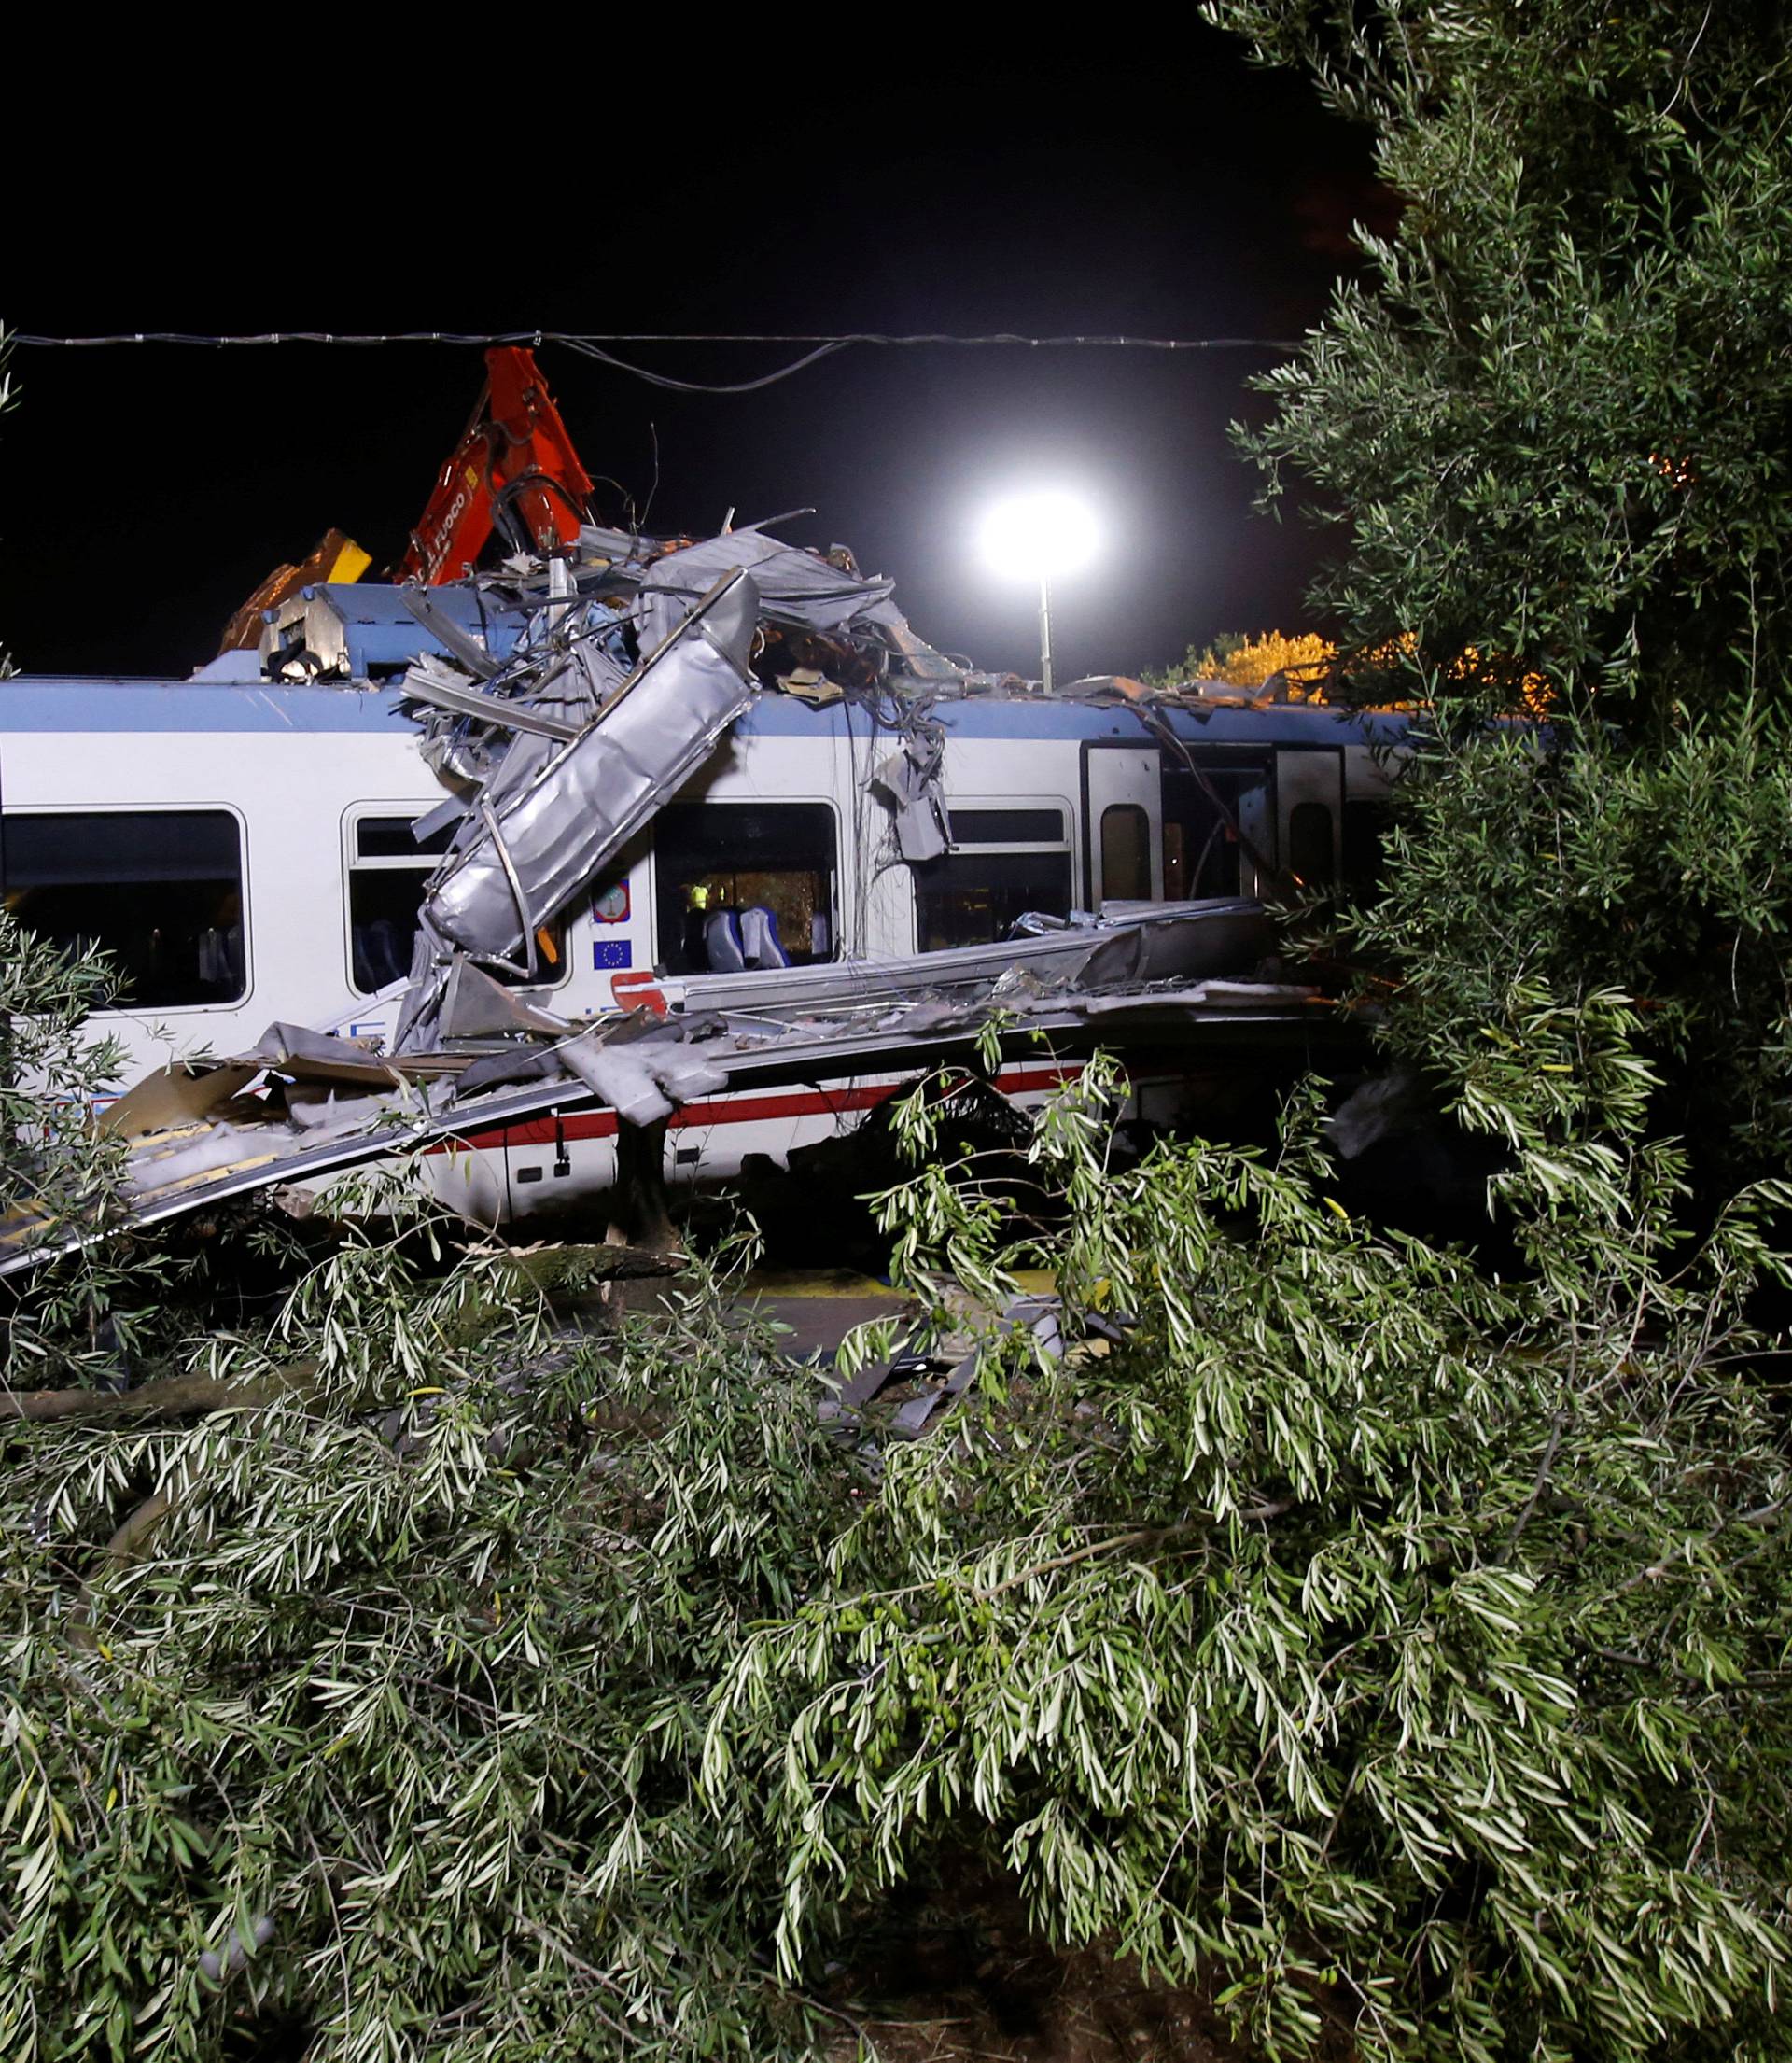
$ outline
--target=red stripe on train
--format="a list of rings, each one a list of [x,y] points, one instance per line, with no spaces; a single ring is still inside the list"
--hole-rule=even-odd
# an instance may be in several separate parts
[[[721,1099],[693,1102],[673,1112],[669,1129],[737,1124],[819,1116],[838,1116],[875,1107],[908,1088],[906,1081],[857,1087],[833,1091],[809,1090],[754,1095],[745,1092]],[[604,1109],[534,1119],[517,1125],[469,1133],[455,1142],[434,1144],[425,1150],[429,1153],[555,1145],[557,1138],[567,1142],[613,1137],[618,1128],[614,1110]],[[1074,1064],[1006,1069],[997,1078],[1000,1088],[1012,1094],[1058,1087],[1081,1074],[1081,1066]]]

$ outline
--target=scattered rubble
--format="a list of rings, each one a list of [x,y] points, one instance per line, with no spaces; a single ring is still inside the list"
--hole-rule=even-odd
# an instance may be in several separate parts
[[[661,1017],[645,1006],[576,1024],[517,1009],[515,997],[466,961],[456,963],[436,1046],[382,1055],[355,1041],[276,1024],[250,1054],[156,1073],[110,1107],[103,1122],[130,1142],[131,1223],[145,1227],[249,1190],[306,1183],[398,1155],[465,1143],[471,1136],[549,1114],[599,1106],[616,1110],[619,1135],[654,1132],[681,1106],[742,1088],[845,1080],[872,1071],[911,1073],[946,1060],[979,1066],[979,1038],[994,1038],[1003,1054],[1030,1052],[1044,1033],[1056,1057],[1085,1056],[1099,1046],[1225,1049],[1241,1040],[1291,1039],[1301,1052],[1349,1033],[1322,990],[1292,984],[1182,977],[1089,983],[1084,975],[1111,948],[1134,967],[1170,954],[1178,931],[1184,958],[1197,962],[1236,912],[1153,905],[1150,916],[1095,921],[1024,942],[1015,964],[933,982],[927,961],[898,968],[885,982],[861,970],[856,994],[804,999],[803,970],[785,970],[786,1001]],[[83,1242],[83,1230],[17,1218],[0,1229],[0,1275]],[[655,1209],[657,1153],[647,1151],[637,1175],[645,1194],[622,1207]],[[1030,957],[1050,967],[1057,948],[1068,971],[1043,979]],[[495,1032],[490,1020],[506,1010],[523,1020]]]

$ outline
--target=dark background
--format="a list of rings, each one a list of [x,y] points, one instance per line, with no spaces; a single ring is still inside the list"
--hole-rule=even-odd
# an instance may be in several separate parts
[[[1235,41],[1194,25],[1152,49],[1085,19],[1072,46],[1028,18],[971,32],[945,15],[879,43],[864,18],[826,18],[786,49],[717,40],[700,18],[660,15],[568,31],[486,16],[465,52],[293,44],[218,93],[170,87],[169,52],[146,42],[140,79],[122,52],[104,91],[84,90],[6,231],[0,321],[26,333],[153,330],[1001,330],[1291,338],[1322,317],[1356,217],[1386,217],[1362,135],[1323,112],[1304,79],[1251,68]],[[1056,614],[1061,676],[1161,665],[1222,629],[1297,628],[1318,544],[1306,526],[1251,514],[1256,477],[1229,449],[1227,422],[1261,404],[1242,386],[1277,354],[856,348],[752,396],[675,395],[549,344],[539,361],[613,519],[628,497],[651,528],[706,531],[813,503],[819,513],[782,526],[796,542],[848,541],[933,641],[992,667],[1036,666],[1032,597],[985,571],[971,542],[984,504],[1033,481],[1073,485],[1099,505],[1107,543],[1098,567],[1064,586]],[[184,673],[212,654],[222,624],[261,576],[338,524],[389,566],[465,422],[484,371],[471,347],[18,349],[10,366],[20,405],[0,421],[0,643],[25,670]],[[748,378],[799,355],[789,347],[637,346],[621,352],[692,380]]]

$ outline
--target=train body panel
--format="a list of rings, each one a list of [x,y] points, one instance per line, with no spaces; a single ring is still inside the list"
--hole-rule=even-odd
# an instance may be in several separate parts
[[[767,692],[547,938],[540,981],[521,990],[552,1013],[573,1017],[646,998],[677,1009],[688,976],[728,971],[743,938],[756,942],[757,967],[889,961],[996,941],[1028,910],[1057,917],[1118,902],[1261,895],[1272,868],[1318,881],[1366,866],[1402,723],[1312,707],[1161,709],[1151,720],[1125,703],[994,692],[936,701],[948,849],[923,864],[903,861],[873,777],[902,741],[852,700],[821,708]],[[396,689],[361,684],[16,679],[0,682],[0,896],[31,925],[67,943],[97,942],[116,954],[129,987],[125,1005],[94,1020],[126,1046],[128,1077],[189,1053],[244,1051],[274,1020],[389,1038],[409,969],[416,910],[442,839],[417,846],[410,827],[443,800]],[[435,1186],[475,1220],[529,1216],[608,1184],[614,1170],[614,1116],[590,1111],[433,1158]],[[669,1177],[727,1177],[751,1154],[783,1156],[855,1120],[896,1087],[893,1077],[870,1077],[831,1089],[726,1097],[679,1112],[666,1137]],[[1048,1086],[1039,1068],[1011,1070],[1003,1087],[1030,1101]]]

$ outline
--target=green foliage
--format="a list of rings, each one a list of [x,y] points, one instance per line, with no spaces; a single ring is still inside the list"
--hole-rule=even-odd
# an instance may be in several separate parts
[[[1056,1228],[1012,1242],[1007,1204],[947,1153],[924,1092],[902,1115],[924,1172],[885,1200],[899,1270],[953,1331],[1001,1307],[1020,1266],[1056,1270],[1070,1351],[987,1328],[982,1382],[934,1439],[869,1457],[823,1438],[813,1391],[701,1274],[664,1314],[581,1334],[548,1306],[539,1257],[476,1246],[445,1271],[437,1220],[368,1216],[257,1331],[194,1340],[187,1372],[226,1385],[187,1422],[11,1424],[0,1444],[0,2054],[215,2063],[287,2039],[315,2063],[578,2056],[812,2055],[823,2032],[802,1992],[899,1880],[981,1865],[1014,1874],[1040,1927],[1062,1942],[1118,1944],[1163,1974],[1210,1985],[1267,2055],[1311,2056],[1340,2028],[1365,2058],[1786,2055],[1772,2010],[1788,1940],[1786,1461],[1782,1406],[1749,1299],[1785,1269],[1761,1228],[1783,1190],[1745,1192],[1696,1243],[1677,1225],[1682,1157],[1647,1136],[1651,1078],[1632,1008],[1610,993],[1566,1012],[1540,989],[1506,996],[1463,1100],[1463,1121],[1509,1144],[1501,1193],[1527,1265],[1515,1284],[1485,1280],[1464,1257],[1352,1223],[1334,1199],[1312,1095],[1295,1100],[1280,1158],[1179,1145],[1121,1173],[1107,1159],[1115,1071],[1100,1063],[1046,1112],[1030,1154]]]
[[[261,1339],[203,1342],[199,1362],[245,1384],[243,1409],[129,1432],[82,1423],[10,1428],[0,1500],[5,1691],[0,1693],[0,2052],[11,2057],[217,2057],[296,2026],[318,2059],[777,2052],[799,2043],[804,2020],[754,1964],[756,1908],[771,1902],[749,1798],[720,1821],[695,1803],[690,1775],[709,1684],[749,1621],[790,1608],[835,1519],[813,1413],[795,1408],[756,1334],[723,1326],[713,1284],[680,1298],[668,1319],[593,1343],[556,1336],[528,1271],[500,1249],[474,1251],[445,1277],[428,1266],[427,1223],[362,1235],[301,1280]],[[270,1366],[300,1355],[305,1387],[253,1409]]]
[[[1260,688],[1275,675],[1287,673],[1305,687],[1328,670],[1337,655],[1334,647],[1314,633],[1289,635],[1272,629],[1254,638],[1248,634],[1222,633],[1204,647],[1189,646],[1182,660],[1164,669],[1146,670],[1142,677],[1147,685],[1169,690],[1195,681],[1220,681],[1243,689]]]
[[[1002,1251],[992,1214],[938,1168],[887,1200],[913,1268],[978,1281],[1049,1257],[1071,1312],[1127,1316],[1125,1346],[1050,1359],[1022,1332],[991,1348],[984,1386],[953,1439],[887,1455],[877,1501],[832,1545],[827,1585],[739,1655],[719,1703],[705,1762],[715,1803],[763,1787],[789,1873],[778,1953],[800,1971],[848,1898],[971,1845],[1019,1877],[1039,1923],[1062,1942],[1113,1937],[1160,1972],[1201,1972],[1269,2054],[1312,2055],[1334,2028],[1365,2058],[1787,2054],[1773,2016],[1788,1893],[1785,1646],[1792,1620],[1781,1531],[1792,1488],[1777,1403],[1759,1380],[1744,1306],[1761,1274],[1782,1271],[1759,1228],[1778,1191],[1744,1195],[1695,1250],[1673,1223],[1678,1157],[1641,1137],[1649,1078],[1623,1001],[1607,995],[1575,1016],[1514,998],[1522,1040],[1491,1047],[1464,1119],[1514,1145],[1503,1187],[1535,1272],[1519,1285],[1484,1282],[1463,1258],[1352,1223],[1331,1197],[1310,1102],[1296,1105],[1277,1163],[1199,1145],[1162,1151],[1124,1175],[1104,1165],[1101,1068],[1049,1114],[1034,1153],[1069,1204],[1061,1238]]]
[[[1376,130],[1378,172],[1405,205],[1393,241],[1363,237],[1368,275],[1339,286],[1330,317],[1301,356],[1258,383],[1276,403],[1268,424],[1240,436],[1278,498],[1295,473],[1316,485],[1347,546],[1322,592],[1364,648],[1416,634],[1420,663],[1502,683],[1500,661],[1659,723],[1673,702],[1735,681],[1738,651],[1776,683],[1789,664],[1785,534],[1792,509],[1792,371],[1782,346],[1792,299],[1792,63],[1779,10],[1657,0],[1616,10],[1596,0],[1543,0],[1524,7],[1394,0],[1213,0],[1209,17],[1246,36],[1267,60],[1309,66],[1329,104]]]
[[[1220,678],[1225,666],[1248,641],[1247,634],[1220,632],[1204,645],[1189,644],[1181,659],[1162,668],[1143,670],[1141,677],[1148,686],[1169,689],[1189,681]]]
[[[1272,419],[1247,441],[1270,475],[1316,482],[1348,545],[1322,601],[1439,703],[1437,739],[1408,783],[1385,897],[1349,921],[1395,987],[1388,1034],[1506,1155],[1494,1189],[1521,1265],[1499,1281],[1463,1256],[1352,1221],[1337,1199],[1313,1094],[1296,1095],[1274,1159],[1190,1143],[1109,1165],[1110,1068],[1056,1100],[1030,1153],[1056,1227],[1013,1242],[1013,1213],[907,1104],[922,1172],[885,1201],[898,1268],[948,1331],[1001,1306],[1017,1268],[1056,1270],[1068,1351],[990,1330],[979,1383],[932,1439],[866,1455],[821,1438],[813,1397],[705,1280],[664,1316],[587,1339],[564,1328],[516,1256],[480,1248],[443,1274],[427,1225],[369,1223],[256,1330],[192,1340],[187,1363],[241,1389],[189,1422],[6,1424],[0,1519],[0,2054],[222,2063],[296,2028],[310,2062],[813,2052],[818,2031],[799,1991],[897,1883],[977,1865],[1012,1873],[1042,1929],[1208,1985],[1269,2055],[1567,2063],[1792,2056],[1777,2006],[1792,1930],[1785,1350],[1759,1315],[1788,1286],[1780,1182],[1786,1142],[1787,572],[1788,57],[1767,13],[1693,7],[1221,0],[1210,10],[1372,124],[1405,220],[1300,359],[1271,378]],[[93,975],[37,959],[0,931],[18,1084],[85,1101],[74,1027]],[[117,1156],[52,1103],[15,1098],[7,1107],[7,1192],[105,1210]],[[11,1381],[60,1382],[115,1284],[77,1263]],[[1477,726],[1533,671],[1555,689],[1551,734],[1517,742]]]
[[[87,1014],[104,1006],[113,989],[113,973],[101,954],[67,957],[0,908],[0,1234],[22,1217],[47,1218],[52,1243],[73,1224],[100,1232],[121,1217],[126,1200],[123,1144],[91,1126],[93,1099],[116,1088],[124,1053],[117,1039],[88,1037]],[[128,1346],[142,1329],[144,1293],[153,1286],[156,1270],[133,1266],[103,1240],[47,1270],[29,1288],[0,1284],[0,1379],[17,1387],[39,1387],[54,1375],[105,1379],[114,1366],[114,1343]]]
[[[1750,703],[1687,723],[1653,751],[1591,728],[1572,748],[1523,735],[1435,737],[1424,748],[1390,835],[1388,895],[1348,924],[1353,948],[1401,985],[1387,1024],[1391,1044],[1411,1063],[1468,1085],[1491,1049],[1516,1034],[1506,1005],[1516,977],[1564,999],[1603,988],[1640,999],[1639,1047],[1664,1078],[1651,1110],[1657,1130],[1687,1140],[1705,1193],[1720,1197],[1739,1175],[1787,1167],[1792,1151],[1792,978],[1786,953],[1792,920],[1792,716]]]
[[[1404,206],[1392,240],[1362,239],[1367,263],[1299,356],[1258,383],[1274,403],[1268,421],[1239,436],[1275,501],[1305,480],[1342,545],[1315,598],[1348,625],[1354,672],[1434,702],[1443,738],[1407,785],[1410,819],[1380,904],[1354,928],[1354,944],[1399,986],[1388,1017],[1391,1039],[1459,1092],[1501,997],[1543,981],[1562,1006],[1608,986],[1638,998],[1663,1085],[1657,1121],[1691,1140],[1700,1209],[1715,1210],[1734,1178],[1785,1168],[1792,1026],[1780,961],[1792,832],[1785,764],[1792,666],[1792,363],[1783,346],[1792,305],[1792,64],[1782,10],[1656,0],[1617,9],[1589,0],[1538,0],[1520,8],[1469,0],[1213,0],[1209,17],[1248,37],[1262,59],[1309,68],[1329,105],[1374,129],[1379,173]],[[1534,681],[1551,696],[1547,746],[1501,747],[1476,730]]]

